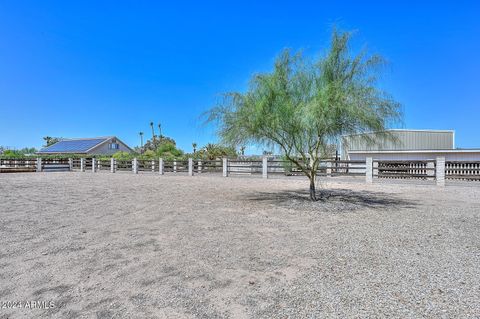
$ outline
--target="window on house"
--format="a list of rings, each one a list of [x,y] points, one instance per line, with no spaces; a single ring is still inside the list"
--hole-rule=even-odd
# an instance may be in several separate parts
[[[109,148],[112,149],[119,149],[119,144],[117,143],[111,143],[110,145],[109,143]]]

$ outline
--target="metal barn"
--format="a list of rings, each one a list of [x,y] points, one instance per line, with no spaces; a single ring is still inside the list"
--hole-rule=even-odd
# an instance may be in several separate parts
[[[399,130],[395,129],[386,131],[389,137],[383,137],[375,133],[368,133],[342,136],[342,152],[345,156],[351,151],[374,151],[397,150],[439,150],[454,149],[454,130]]]

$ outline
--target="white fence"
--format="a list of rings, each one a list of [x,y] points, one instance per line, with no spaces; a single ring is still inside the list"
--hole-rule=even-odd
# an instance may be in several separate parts
[[[99,172],[104,171],[113,173],[123,171],[136,173],[181,174],[192,176],[198,174],[221,174],[226,177],[231,176],[261,176],[265,178],[276,176],[304,176],[303,172],[295,165],[288,161],[264,157],[260,159],[231,159],[203,160],[195,159],[179,160],[149,159],[117,160],[113,158],[106,159],[86,158],[71,159],[31,158],[24,158],[12,159],[0,158],[0,173],[7,172],[46,172],[78,170],[82,172]],[[364,161],[321,160],[317,169],[317,175],[327,177],[350,176],[364,177],[367,183],[371,183],[376,180],[393,179],[432,181],[440,186],[445,185],[445,180],[480,181],[480,162],[445,162],[445,157],[437,157],[436,159],[419,161],[415,160],[377,160],[369,157]]]

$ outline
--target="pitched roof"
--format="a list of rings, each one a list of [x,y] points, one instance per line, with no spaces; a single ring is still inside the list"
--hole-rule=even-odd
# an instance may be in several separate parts
[[[99,137],[97,138],[89,138],[67,139],[63,139],[56,143],[50,146],[41,149],[38,153],[85,153],[89,151],[89,150],[110,139],[114,137]]]

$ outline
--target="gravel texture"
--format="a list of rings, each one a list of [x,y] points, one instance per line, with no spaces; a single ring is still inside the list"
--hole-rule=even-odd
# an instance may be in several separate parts
[[[371,185],[332,178],[324,182],[323,200],[313,203],[307,199],[307,181],[303,179],[272,179],[208,176],[161,176],[152,174],[108,173],[25,173],[0,175],[0,301],[52,301],[55,307],[48,309],[0,308],[0,318],[328,318],[480,318],[480,186],[451,186],[440,188],[434,186],[384,183]]]

